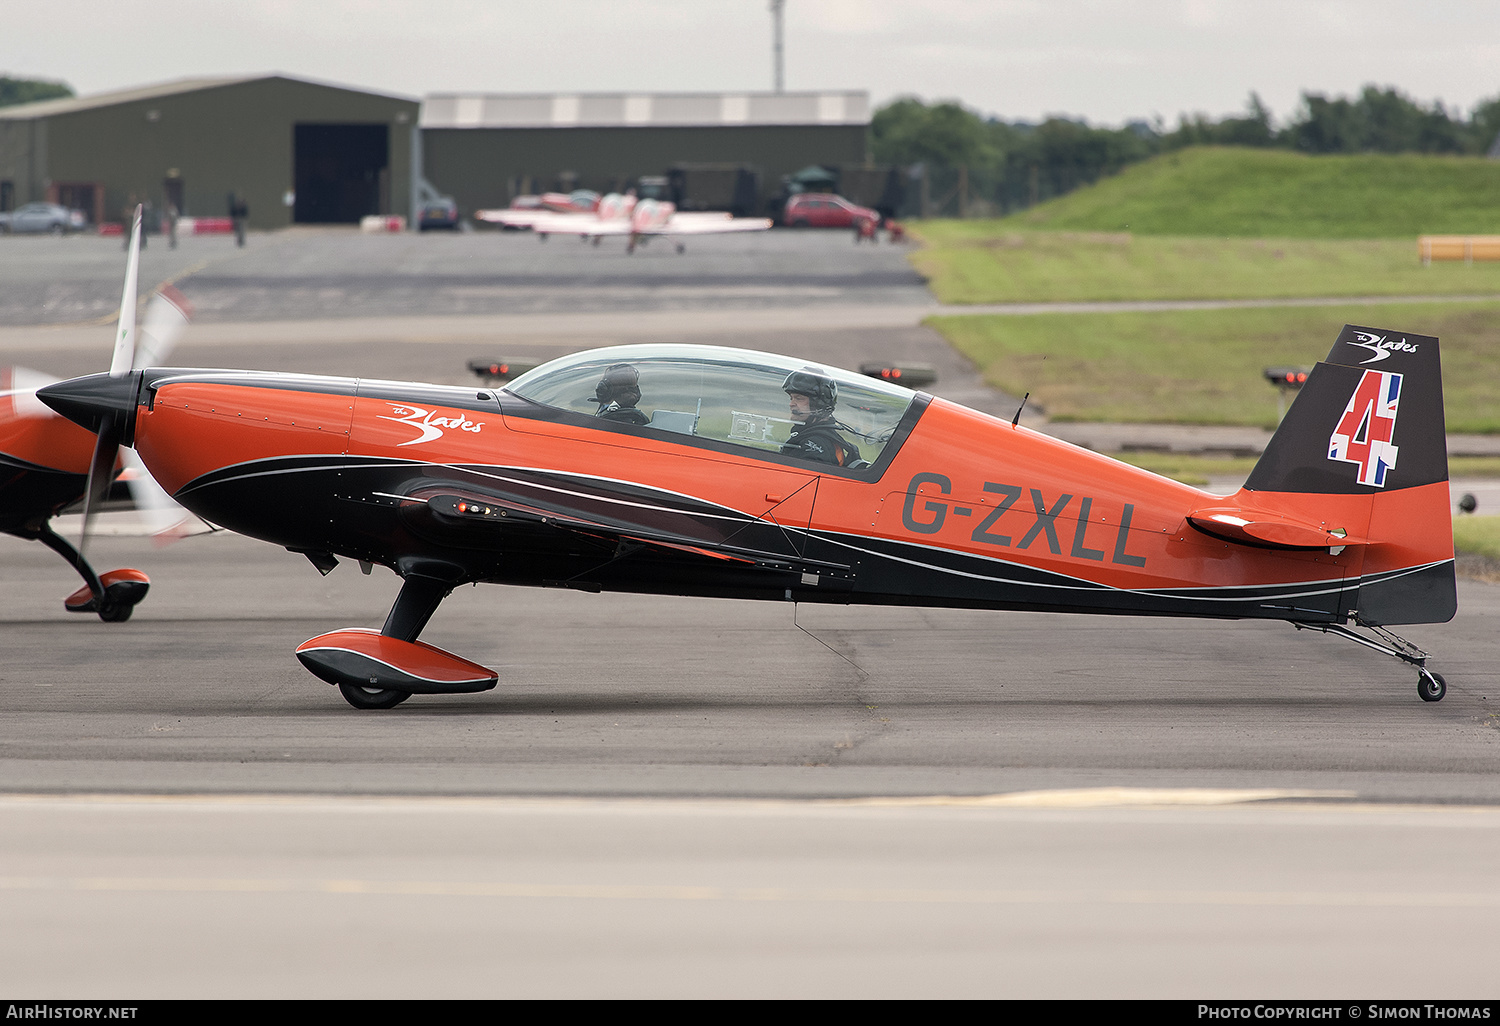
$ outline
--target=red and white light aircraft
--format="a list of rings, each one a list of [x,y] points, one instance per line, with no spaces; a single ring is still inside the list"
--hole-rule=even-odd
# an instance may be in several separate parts
[[[529,229],[535,220],[560,214],[567,215],[594,215],[606,198],[589,190],[579,190],[572,193],[546,193],[539,196],[518,197],[511,207],[476,210],[475,219],[513,229]]]
[[[769,230],[772,224],[768,218],[735,218],[727,212],[679,212],[671,202],[647,199],[638,201],[634,195],[612,193],[603,197],[593,212],[573,212],[486,210],[476,212],[475,218],[508,227],[527,227],[543,239],[551,235],[572,235],[597,242],[606,236],[628,236],[628,252],[649,237],[672,237],[677,240],[679,253],[684,247],[683,238],[695,236]]]

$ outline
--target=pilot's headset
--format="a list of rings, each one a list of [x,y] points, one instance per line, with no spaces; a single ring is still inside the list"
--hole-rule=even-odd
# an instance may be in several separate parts
[[[640,399],[639,378],[638,372],[632,365],[623,363],[610,366],[596,385],[595,394],[589,401],[600,404],[601,408],[616,401],[622,408],[634,407]]]
[[[782,387],[784,392],[802,394],[809,397],[812,412],[831,412],[835,408],[837,400],[837,385],[833,380],[819,373],[813,368],[805,368],[787,375]]]

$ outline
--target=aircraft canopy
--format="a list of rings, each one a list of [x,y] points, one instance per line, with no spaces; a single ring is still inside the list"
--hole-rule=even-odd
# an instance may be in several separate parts
[[[636,405],[647,422],[639,429],[672,431],[769,452],[779,452],[796,424],[790,415],[788,395],[783,386],[790,380],[808,388],[823,380],[833,385],[833,417],[843,439],[860,450],[860,456],[867,464],[876,462],[917,393],[911,390],[843,370],[776,355],[730,348],[660,344],[616,347],[581,352],[545,364],[512,381],[505,390],[532,402],[593,417],[600,409],[595,388],[608,371],[618,381],[620,364],[637,372],[640,396]]]

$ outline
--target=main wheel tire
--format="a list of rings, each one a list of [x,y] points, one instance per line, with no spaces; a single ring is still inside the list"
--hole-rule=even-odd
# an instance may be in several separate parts
[[[1417,689],[1419,696],[1423,701],[1430,702],[1442,701],[1446,693],[1446,682],[1442,675],[1423,671],[1419,676]]]
[[[410,692],[392,689],[383,689],[340,684],[338,688],[344,698],[351,706],[361,710],[384,710],[394,708],[410,697]]]
[[[105,622],[123,622],[130,619],[134,608],[132,604],[106,603],[99,608],[98,613],[101,620]]]

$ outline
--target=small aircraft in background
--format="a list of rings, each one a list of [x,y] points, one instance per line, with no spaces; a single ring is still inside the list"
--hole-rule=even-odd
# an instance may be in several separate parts
[[[555,214],[568,214],[589,215],[596,212],[604,199],[600,194],[591,190],[576,190],[571,193],[551,193],[517,196],[507,208],[477,210],[474,216],[479,220],[500,225],[503,229],[529,230],[536,219]]]
[[[768,354],[709,346],[641,345],[582,352],[548,362],[498,389],[247,371],[156,368],[78,378],[41,389],[39,398],[99,437],[92,474],[111,466],[116,445],[131,445],[175,500],[207,521],[303,554],[324,574],[345,558],[391,568],[403,582],[383,627],[335,630],[298,647],[299,660],[358,709],[390,709],[416,694],[472,694],[496,687],[497,672],[417,640],[437,606],[460,584],[482,583],[765,600],[1277,620],[1342,637],[1416,666],[1421,699],[1441,700],[1447,683],[1391,625],[1447,622],[1457,610],[1438,339],[1348,325],[1311,375],[1241,491],[1217,496],[889,381]]]
[[[126,621],[149,589],[149,577],[139,570],[125,568],[98,574],[84,556],[90,521],[117,480],[128,481],[129,493],[155,533],[170,532],[187,514],[162,491],[131,450],[120,451],[114,443],[65,419],[37,398],[37,390],[59,380],[24,368],[0,368],[0,531],[44,544],[59,554],[86,583],[64,601],[67,611],[95,614],[105,621]],[[140,215],[138,210],[122,303],[112,372],[121,375],[159,361],[171,349],[191,318],[191,305],[171,286],[160,289],[149,303],[136,342],[136,285]],[[84,538],[76,548],[52,529],[51,518],[82,501],[84,509]]]
[[[691,236],[768,230],[773,224],[769,218],[736,218],[726,212],[679,212],[671,202],[651,199],[638,200],[633,194],[612,193],[601,198],[593,212],[520,212],[482,210],[475,213],[477,219],[512,227],[527,227],[544,240],[551,235],[574,235],[597,244],[604,237],[623,236],[628,238],[627,252],[633,252],[636,246],[653,237],[674,237],[679,254],[685,250],[684,238]]]

